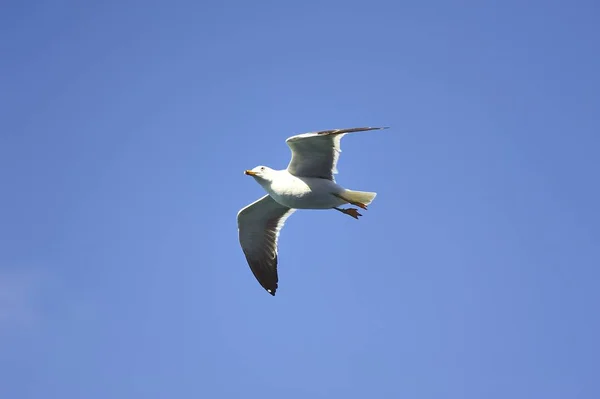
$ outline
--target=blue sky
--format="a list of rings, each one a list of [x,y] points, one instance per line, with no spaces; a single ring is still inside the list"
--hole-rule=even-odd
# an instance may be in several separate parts
[[[600,256],[599,121],[600,97],[599,6],[592,1],[414,2],[272,2],[15,1],[7,1],[0,15],[0,316],[0,397],[5,398],[309,398],[598,398]],[[253,278],[237,241],[236,212],[264,194],[261,187],[241,172],[260,164],[286,168],[290,154],[284,140],[294,134],[329,128],[384,125],[392,129],[345,136],[337,181],[352,189],[378,192],[378,196],[359,222],[336,211],[298,211],[288,221],[280,236],[279,290],[273,298]]]

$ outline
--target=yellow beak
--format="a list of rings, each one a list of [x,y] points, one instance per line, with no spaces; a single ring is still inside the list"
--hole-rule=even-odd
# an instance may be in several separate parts
[[[246,175],[255,176],[256,174],[257,173],[250,170],[245,170],[245,172],[244,172]]]

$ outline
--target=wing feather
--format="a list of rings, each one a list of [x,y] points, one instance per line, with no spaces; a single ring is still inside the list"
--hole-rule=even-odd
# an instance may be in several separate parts
[[[292,152],[292,156],[287,168],[288,172],[296,176],[303,177],[316,177],[325,179],[334,180],[334,174],[338,174],[337,164],[341,150],[340,142],[343,136],[349,133],[373,130],[385,129],[388,127],[356,127],[358,128],[337,129],[306,133],[293,136],[288,138],[286,142]]]
[[[237,216],[239,241],[247,261],[253,274],[262,287],[274,296],[278,286],[278,275],[277,271],[278,257],[277,243],[280,231],[286,220],[295,210],[279,204],[268,194],[240,210]]]

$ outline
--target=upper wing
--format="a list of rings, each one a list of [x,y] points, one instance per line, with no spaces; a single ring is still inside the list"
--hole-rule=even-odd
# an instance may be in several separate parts
[[[270,294],[274,296],[278,286],[277,262],[278,258],[277,243],[279,233],[286,220],[295,210],[281,205],[274,200],[269,195],[265,196],[240,210],[237,216],[239,240],[248,263],[256,279]]]
[[[348,133],[373,130],[385,129],[388,127],[357,127],[359,128],[337,129],[306,133],[297,135],[290,137],[286,140],[286,144],[290,147],[292,153],[292,157],[287,168],[288,172],[293,175],[305,177],[317,177],[332,180],[334,179],[333,175],[337,173],[337,162],[341,151],[340,144],[341,138]]]

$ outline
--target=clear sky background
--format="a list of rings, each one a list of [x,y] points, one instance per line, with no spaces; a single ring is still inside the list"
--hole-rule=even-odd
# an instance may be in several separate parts
[[[301,398],[357,398],[590,399],[599,397],[600,170],[600,6],[594,1],[410,2],[388,1],[155,1],[8,1],[0,5],[0,397],[8,399]],[[348,188],[379,193],[360,221],[333,211],[298,211],[288,221],[280,236],[279,290],[273,298],[254,279],[237,241],[236,212],[264,194],[261,187],[241,172],[260,164],[285,169],[290,155],[284,139],[298,133],[331,128],[388,125],[392,129],[345,136],[337,181]]]

